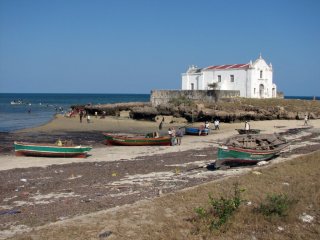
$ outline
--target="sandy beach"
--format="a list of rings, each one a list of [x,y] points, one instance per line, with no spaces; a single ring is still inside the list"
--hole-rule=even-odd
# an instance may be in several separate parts
[[[234,129],[244,128],[244,123],[220,123],[220,130],[211,130],[211,135],[204,137],[198,137],[185,135],[180,146],[167,147],[161,146],[154,146],[150,147],[146,146],[133,147],[113,146],[107,146],[104,144],[102,132],[129,133],[137,133],[144,134],[148,132],[159,131],[161,135],[167,135],[167,131],[169,127],[173,127],[178,128],[186,125],[184,124],[164,124],[161,131],[158,130],[158,123],[147,121],[140,121],[110,117],[104,118],[93,118],[89,124],[84,120],[81,124],[78,118],[67,118],[61,115],[57,115],[52,121],[44,125],[34,128],[26,129],[15,132],[13,136],[9,139],[3,139],[4,143],[1,145],[6,145],[6,149],[11,151],[2,151],[0,158],[0,170],[18,168],[39,167],[43,167],[55,164],[66,164],[76,162],[101,162],[115,161],[123,159],[134,159],[141,156],[177,152],[216,146],[227,138],[238,133]],[[93,146],[90,156],[84,159],[70,158],[49,158],[27,157],[15,157],[12,146],[14,140],[33,142],[55,142],[58,138],[65,139],[70,139],[79,144]],[[277,133],[286,131],[292,128],[305,128],[303,121],[293,120],[273,120],[269,121],[254,121],[250,123],[252,128],[262,129],[262,133]],[[308,124],[316,129],[320,128],[320,120],[312,120]],[[196,127],[203,123],[194,123]]]
[[[2,138],[2,144],[6,145],[6,150],[1,152],[0,159],[0,193],[1,211],[18,209],[18,214],[10,214],[0,219],[0,239],[5,239],[16,234],[25,234],[29,232],[52,228],[57,229],[61,226],[74,226],[81,222],[93,221],[94,226],[98,224],[93,218],[101,219],[106,213],[109,217],[116,216],[117,221],[109,222],[108,228],[116,232],[117,225],[126,226],[126,232],[123,236],[118,231],[111,239],[126,239],[136,227],[134,222],[126,224],[127,216],[122,214],[133,209],[145,209],[146,199],[148,207],[157,198],[171,193],[175,193],[218,180],[247,173],[255,168],[249,167],[244,167],[227,170],[211,170],[210,165],[216,160],[217,146],[227,138],[237,134],[235,129],[243,128],[244,123],[220,124],[220,130],[212,130],[208,136],[183,136],[181,146],[158,146],[146,147],[106,146],[103,142],[102,132],[143,133],[158,130],[158,124],[154,122],[136,121],[128,119],[104,118],[105,119],[93,118],[91,123],[80,123],[78,118],[67,118],[58,115],[54,120],[45,125],[8,134],[4,134]],[[320,142],[320,120],[313,120],[309,122],[309,126],[303,126],[303,121],[296,121],[274,120],[272,121],[254,121],[250,123],[252,128],[261,129],[263,133],[282,133],[284,137],[292,142],[291,146],[283,156],[269,162],[275,164],[286,161],[298,156],[319,150]],[[76,143],[94,146],[89,156],[84,159],[73,158],[15,157],[12,146],[13,140],[21,140],[41,142],[54,142],[58,137],[72,140]],[[165,124],[160,134],[166,134],[169,127],[181,127],[182,125]],[[76,239],[82,231],[78,229],[76,233],[66,239]],[[140,216],[148,217],[148,211],[143,211]],[[25,239],[20,237],[12,239]]]

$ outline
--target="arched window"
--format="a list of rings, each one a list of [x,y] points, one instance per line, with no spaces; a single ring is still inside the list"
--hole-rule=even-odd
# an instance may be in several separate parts
[[[261,69],[260,74],[260,78],[263,78],[263,71]]]

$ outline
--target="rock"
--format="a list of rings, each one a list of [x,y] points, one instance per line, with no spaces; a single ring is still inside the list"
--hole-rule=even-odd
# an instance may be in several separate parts
[[[119,112],[119,117],[124,118],[130,118],[130,112],[132,111],[128,110],[123,110]]]
[[[267,165],[269,163],[266,161],[261,161],[256,164],[259,166]]]
[[[314,219],[314,217],[306,214],[307,213],[303,213],[303,214],[299,216],[299,219],[306,223],[311,223]]]
[[[100,233],[98,237],[101,239],[101,238],[105,238],[109,237],[112,233],[112,231],[106,231],[101,233]]]

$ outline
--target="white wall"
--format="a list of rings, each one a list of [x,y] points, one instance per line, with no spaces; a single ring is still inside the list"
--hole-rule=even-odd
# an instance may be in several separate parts
[[[277,89],[275,84],[273,82],[273,73],[272,66],[270,66],[260,57],[251,65],[249,69],[240,69],[208,70],[204,69],[200,72],[194,73],[195,72],[182,74],[182,90],[191,90],[191,84],[194,83],[194,90],[208,90],[208,84],[213,83],[218,83],[217,90],[240,90],[240,97],[260,98],[260,87],[261,83],[264,87],[264,90],[262,94],[264,98],[269,98],[276,97],[276,93]],[[234,82],[231,82],[230,75],[234,75]],[[275,88],[275,96],[272,95],[272,89]],[[221,77],[221,82],[218,82],[218,78],[219,74]],[[260,71],[262,71],[263,75],[260,79]]]

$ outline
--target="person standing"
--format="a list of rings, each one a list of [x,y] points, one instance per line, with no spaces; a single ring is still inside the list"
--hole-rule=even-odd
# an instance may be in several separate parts
[[[183,136],[183,133],[181,128],[180,127],[176,133],[177,145],[181,145],[181,141]]]
[[[83,113],[80,109],[79,117],[80,119],[80,123],[82,123]]]
[[[245,124],[245,129],[247,133],[248,133],[250,129],[250,125],[248,121],[246,121]]]
[[[217,118],[214,122],[215,130],[219,130],[219,121]]]
[[[304,121],[304,125],[308,125],[308,116],[309,115],[305,114]]]
[[[91,115],[87,114],[87,123],[90,123],[90,116]]]
[[[169,128],[168,131],[168,133],[171,139],[171,146],[174,146],[176,141],[175,136],[175,132],[174,128]]]

